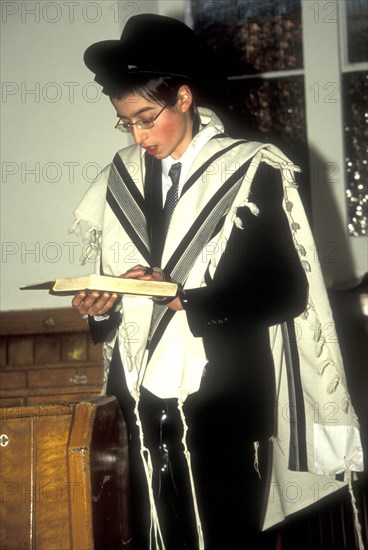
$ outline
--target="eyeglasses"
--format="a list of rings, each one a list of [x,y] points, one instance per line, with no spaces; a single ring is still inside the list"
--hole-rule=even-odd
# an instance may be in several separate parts
[[[130,133],[133,131],[133,127],[140,129],[150,129],[154,127],[154,123],[167,106],[166,103],[163,108],[159,112],[156,116],[146,119],[140,119],[133,123],[129,122],[127,123],[123,122],[120,117],[115,127],[115,128],[125,133]]]

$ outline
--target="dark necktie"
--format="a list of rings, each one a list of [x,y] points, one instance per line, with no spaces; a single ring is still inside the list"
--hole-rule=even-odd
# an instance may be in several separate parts
[[[167,233],[170,222],[173,213],[175,208],[178,201],[178,191],[180,175],[182,166],[180,162],[179,162],[172,165],[169,171],[169,175],[172,181],[172,185],[167,194],[164,209],[165,230]]]

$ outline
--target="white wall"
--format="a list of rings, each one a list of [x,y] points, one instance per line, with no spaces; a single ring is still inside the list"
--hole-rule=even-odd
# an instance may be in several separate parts
[[[157,0],[80,2],[76,1],[46,1],[1,2],[1,64],[2,68],[1,123],[1,237],[2,245],[0,310],[65,307],[71,303],[69,299],[52,297],[43,291],[19,291],[17,287],[31,282],[51,279],[60,276],[71,276],[93,271],[92,266],[81,267],[79,261],[81,245],[77,236],[67,234],[72,220],[72,212],[99,169],[110,161],[115,151],[127,144],[127,138],[112,128],[117,115],[83,63],[83,53],[90,44],[99,40],[119,38],[125,21],[133,14],[157,11]]]

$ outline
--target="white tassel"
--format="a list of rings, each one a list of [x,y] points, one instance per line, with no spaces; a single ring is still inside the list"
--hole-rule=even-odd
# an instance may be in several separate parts
[[[359,516],[355,497],[352,486],[352,478],[351,473],[347,459],[344,458],[347,469],[344,475],[345,481],[347,481],[354,515],[354,526],[357,538],[358,546],[359,550],[366,550],[363,542],[362,535],[361,526],[359,520]]]
[[[79,237],[81,237],[86,244],[83,247],[81,256],[80,260],[82,265],[84,265],[89,262],[98,260],[101,254],[102,243],[101,230],[94,227],[90,227],[82,237],[82,233],[81,219],[76,217],[72,225],[69,229],[68,233],[70,234],[74,233]]]
[[[237,216],[234,221],[235,226],[239,229],[244,230],[244,227],[241,219]]]
[[[302,266],[306,272],[311,272],[311,267],[309,263],[310,262],[308,262],[304,260],[302,260],[301,263]]]
[[[350,405],[350,401],[348,397],[349,396],[345,396],[342,400],[342,409],[344,413],[348,413],[348,412]]]
[[[88,262],[93,261],[97,261],[100,257],[101,253],[102,245],[101,231],[91,226],[83,236],[83,240],[89,244],[84,245],[83,248],[81,260],[83,265]]]
[[[82,235],[81,222],[80,218],[75,218],[73,223],[69,229],[68,232],[70,234],[74,233],[79,237]]]
[[[183,405],[182,401],[178,398],[178,408],[182,422],[183,428],[183,433],[182,442],[184,449],[184,454],[187,462],[193,501],[194,510],[195,514],[197,529],[198,536],[199,550],[205,550],[203,533],[202,526],[199,514],[197,499],[196,494],[194,481],[192,473],[191,462],[191,458],[190,453],[187,447],[186,438],[188,428],[182,406]]]
[[[322,333],[322,327],[320,321],[317,320],[315,324],[314,335],[314,341],[317,342],[320,340]]]
[[[318,367],[318,373],[321,375],[323,375],[325,370],[329,365],[333,366],[334,364],[332,360],[328,359],[325,359]]]
[[[315,347],[315,352],[318,359],[322,354],[325,343],[325,341],[322,337],[317,343]]]
[[[259,479],[261,479],[261,475],[259,469],[259,441],[256,441],[253,443],[254,447],[254,468],[257,473],[259,477]]]
[[[331,394],[335,392],[338,385],[340,381],[340,378],[337,374],[332,380],[328,386],[327,389],[327,393]]]
[[[259,208],[255,205],[255,203],[250,202],[246,200],[242,203],[241,207],[242,206],[249,208],[249,209],[253,215],[258,216],[260,212]],[[233,222],[237,228],[243,230],[244,228],[242,221],[236,214],[237,210],[237,207],[234,209]]]
[[[139,429],[140,447],[140,453],[147,481],[151,515],[150,536],[150,550],[165,550],[165,547],[160,527],[157,509],[154,497],[152,483],[153,485],[153,467],[150,453],[148,449],[144,444],[143,434],[143,430],[138,409],[139,401],[139,393],[133,396],[135,399],[135,409],[136,423]],[[154,538],[154,547],[152,547],[152,535]]]
[[[298,251],[301,256],[306,256],[307,253],[306,252],[305,248],[300,244],[296,244],[297,251]]]
[[[256,216],[258,216],[260,212],[259,208],[257,207],[255,203],[250,202],[247,200],[241,205],[250,209],[251,213]]]

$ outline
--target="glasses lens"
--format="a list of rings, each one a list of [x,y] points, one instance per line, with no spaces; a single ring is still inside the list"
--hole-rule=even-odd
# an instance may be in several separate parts
[[[115,126],[115,128],[119,130],[124,133],[129,133],[131,130],[130,126],[128,126],[121,121],[119,121]]]
[[[140,120],[135,123],[136,127],[139,129],[151,129],[154,125],[154,119],[149,119],[145,120]]]
[[[120,119],[118,122],[115,126],[115,128],[125,133],[131,133],[133,130],[134,125],[137,129],[150,129],[154,127],[154,125],[155,121],[162,112],[166,107],[165,105],[158,114],[153,118],[148,119],[144,120],[144,119],[136,121],[135,123],[123,123]]]

